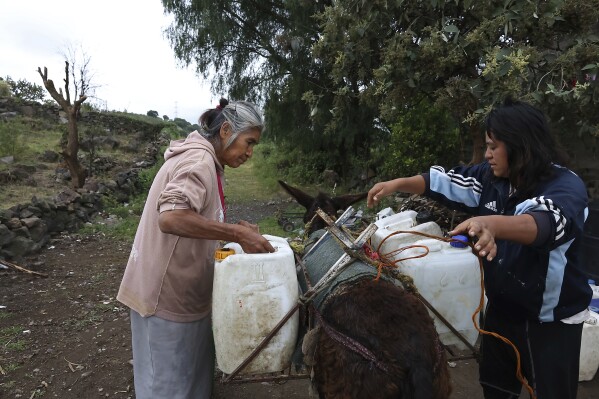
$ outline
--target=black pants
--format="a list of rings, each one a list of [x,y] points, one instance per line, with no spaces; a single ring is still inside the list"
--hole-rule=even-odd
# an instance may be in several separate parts
[[[581,340],[583,324],[572,325],[559,322],[543,323],[527,320],[517,320],[489,305],[486,313],[483,329],[497,333],[511,341],[519,350],[522,373],[535,392],[537,399],[575,399],[577,394]],[[516,378],[516,354],[511,346],[492,336],[483,335],[481,350],[481,361],[479,366],[480,382],[483,388],[485,399],[518,399],[523,384]]]

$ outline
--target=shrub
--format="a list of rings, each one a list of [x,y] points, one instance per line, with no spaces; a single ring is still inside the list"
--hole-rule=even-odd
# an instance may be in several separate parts
[[[385,179],[416,174],[428,171],[430,165],[453,166],[458,163],[460,154],[459,129],[456,123],[448,112],[436,108],[427,103],[421,103],[416,107],[408,110],[399,117],[396,123],[392,125],[388,139],[373,148],[373,157],[378,158],[375,162],[379,164],[379,177]]]
[[[318,182],[322,173],[327,167],[328,154],[315,152],[308,154],[304,153],[299,149],[278,145],[273,142],[266,142],[262,141],[260,145],[255,148],[254,155],[256,171],[261,178],[276,177],[276,179],[289,180],[301,184]]]
[[[10,97],[11,95],[11,89],[8,83],[4,80],[0,80],[0,97]]]
[[[42,101],[45,96],[45,89],[41,86],[35,83],[32,83],[24,79],[21,79],[17,81],[12,80],[9,76],[6,80],[14,96],[21,99],[31,101]]]
[[[25,134],[27,131],[27,126],[19,119],[12,119],[6,122],[0,123],[0,157],[8,156],[12,156],[16,159],[26,150],[25,139]]]

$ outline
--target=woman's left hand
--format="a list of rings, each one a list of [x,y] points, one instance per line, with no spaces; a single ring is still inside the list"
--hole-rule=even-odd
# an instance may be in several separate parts
[[[490,261],[497,255],[497,245],[495,239],[496,233],[493,224],[488,217],[480,216],[482,217],[474,217],[467,220],[458,225],[455,229],[448,233],[452,236],[459,234],[465,234],[471,238],[476,238],[474,245],[474,250],[479,256],[484,257]]]

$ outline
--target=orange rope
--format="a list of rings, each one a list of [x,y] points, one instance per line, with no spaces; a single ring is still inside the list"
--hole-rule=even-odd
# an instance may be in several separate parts
[[[414,234],[447,242],[458,242],[463,243],[474,249],[472,242],[466,242],[453,238],[447,238],[414,231],[395,231],[383,239],[376,250],[382,262],[378,262],[378,272],[375,280],[379,279],[383,268],[388,267],[392,268],[397,267],[397,263],[408,259],[412,259],[424,257],[429,253],[429,249],[424,245],[411,245],[403,247],[385,254],[380,254],[379,251],[383,243],[390,237],[397,234],[406,233]],[[528,383],[526,379],[522,374],[520,353],[514,344],[508,339],[496,333],[484,330],[479,327],[476,321],[476,317],[481,311],[484,306],[484,271],[481,257],[477,255],[478,259],[481,276],[480,284],[481,288],[481,293],[479,305],[472,316],[472,320],[475,328],[479,333],[492,336],[502,341],[511,346],[515,353],[516,357],[516,377],[526,389],[529,393],[532,399],[537,399],[533,389]],[[409,248],[421,248],[425,249],[425,253],[421,255],[391,260],[389,256],[398,254]]]

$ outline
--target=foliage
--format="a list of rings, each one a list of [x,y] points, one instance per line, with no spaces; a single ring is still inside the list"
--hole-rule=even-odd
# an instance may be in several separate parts
[[[151,117],[158,118],[159,114],[157,111],[153,110],[148,110],[150,111],[147,111],[146,115]]]
[[[293,148],[286,144],[276,144],[272,142],[265,142],[257,146],[252,161],[255,166],[257,175],[262,179],[270,179],[275,181],[279,179],[292,181],[296,183],[303,184],[309,183],[320,180],[321,173],[326,167],[328,158],[327,154],[322,152],[306,153],[302,152],[300,148]]]
[[[154,179],[160,168],[164,162],[164,157],[159,156],[156,163],[150,168],[144,169],[139,172],[138,177],[140,185],[140,189],[141,193],[147,193],[149,190]],[[160,150],[159,153],[164,153],[167,148],[161,148],[161,152]],[[142,194],[143,197],[145,202],[145,196]]]
[[[86,149],[88,153],[88,163],[87,167],[88,173],[88,177],[94,176],[94,163],[96,156],[97,152],[96,143],[97,138],[98,138],[105,134],[105,130],[101,126],[97,125],[93,125],[91,126],[87,126],[82,129],[82,136],[87,139],[88,145]]]
[[[87,101],[81,105],[81,111],[84,112],[103,112],[103,111],[99,102],[89,101]]]
[[[597,125],[597,112],[588,112],[599,103],[599,86],[591,75],[597,72],[596,62],[599,58],[599,38],[596,31],[596,24],[599,17],[599,0],[554,0],[546,2],[504,1],[479,2],[423,1],[414,0],[393,2],[381,1],[360,2],[340,0],[319,15],[323,34],[313,53],[324,63],[331,64],[333,76],[340,81],[357,82],[361,92],[338,90],[337,101],[357,95],[363,103],[380,104],[382,119],[393,120],[404,105],[424,94],[432,98],[435,105],[451,111],[464,125],[464,131],[470,134],[478,151],[481,139],[479,123],[487,108],[510,94],[539,104],[550,112],[559,111],[569,101],[575,101],[576,115],[584,126]],[[479,151],[473,155],[473,161],[479,161],[483,154]],[[585,88],[574,91],[574,86],[588,84]],[[348,107],[343,114],[355,111]]]
[[[7,81],[6,81],[1,78],[0,79],[0,97],[10,97],[11,95],[11,90],[10,86]]]
[[[187,130],[190,125],[191,127],[191,124],[187,121],[184,119],[176,117],[175,119],[174,117],[173,123],[183,129]]]
[[[14,96],[21,99],[31,101],[42,101],[45,96],[45,91],[43,87],[35,83],[30,82],[24,79],[20,79],[15,81],[9,76],[7,76],[5,81],[7,82]]]
[[[180,139],[183,135],[184,137],[185,133],[183,129],[173,123],[168,123],[161,131],[162,134],[166,134],[170,139]]]
[[[553,0],[542,2],[492,0],[488,2],[437,0],[359,1],[351,0],[321,1],[292,0],[284,2],[251,0],[242,2],[228,0],[204,1],[163,0],[165,11],[174,15],[174,21],[167,32],[177,57],[185,64],[195,63],[197,70],[205,76],[214,75],[213,92],[220,93],[228,91],[231,97],[264,100],[268,128],[264,137],[280,146],[307,154],[316,152],[327,154],[325,165],[343,175],[348,168],[347,158],[370,162],[371,146],[389,137],[388,131],[402,118],[402,110],[413,107],[425,96],[435,108],[449,112],[461,125],[459,131],[463,142],[472,142],[471,162],[482,160],[482,138],[480,122],[489,108],[509,94],[532,102],[543,108],[564,133],[581,136],[596,135],[599,128],[599,82],[596,78],[599,67],[599,38],[597,31],[599,0]]]
[[[366,153],[372,135],[376,133],[372,127],[375,114],[354,101],[355,112],[331,127],[327,126],[331,115],[335,110],[332,101],[335,83],[331,81],[324,65],[312,59],[311,48],[318,40],[320,33],[314,13],[323,11],[330,1],[313,2],[304,0],[293,0],[288,2],[253,0],[241,2],[229,0],[184,2],[180,0],[163,0],[165,11],[174,15],[174,22],[166,31],[177,58],[186,65],[195,64],[198,72],[213,81],[212,90],[216,93],[228,92],[231,99],[246,99],[265,104],[265,114],[267,118],[267,130],[264,135],[265,140],[283,142],[307,155],[314,152],[325,153],[323,167],[337,170],[342,176],[348,168],[348,155]],[[304,95],[308,91],[319,107],[309,107]]]
[[[0,346],[8,350],[15,351],[20,351],[24,350],[29,342],[29,340],[23,339],[22,336],[23,336],[22,331],[26,329],[21,326],[16,325],[10,326],[0,329]]]
[[[135,121],[139,121],[153,125],[168,126],[169,124],[160,118],[156,118],[145,115],[118,111],[111,111],[110,114],[113,115],[118,115]]]
[[[8,121],[0,123],[0,157],[9,156],[13,156],[16,160],[26,149],[25,137],[26,137],[29,129],[22,119],[18,118],[16,119],[9,119]]]
[[[380,173],[384,179],[390,179],[399,176],[413,175],[428,171],[430,165],[438,165],[449,167],[456,165],[460,158],[459,133],[458,124],[452,119],[449,113],[430,106],[428,102],[424,101],[411,108],[403,110],[397,121],[391,128],[390,136],[378,150],[377,155],[383,157],[380,162]]]

